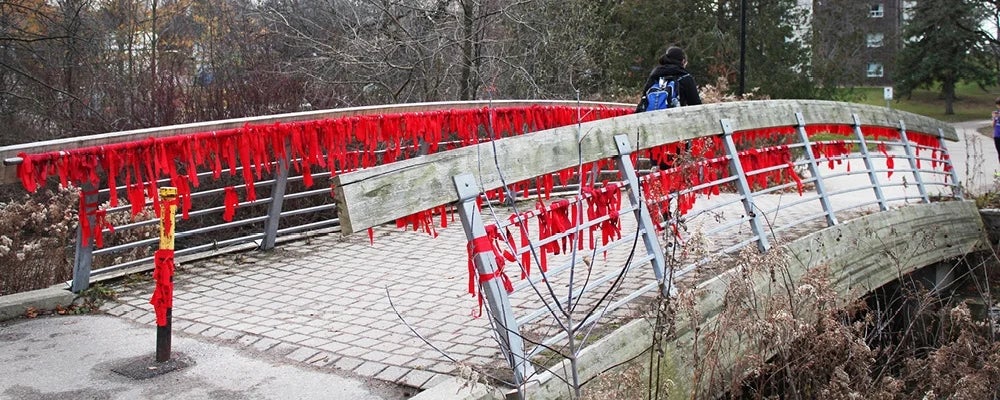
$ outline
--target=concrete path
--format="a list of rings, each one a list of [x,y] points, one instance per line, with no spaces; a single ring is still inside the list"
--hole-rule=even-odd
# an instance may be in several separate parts
[[[963,185],[974,194],[981,194],[997,190],[1000,186],[1000,179],[997,175],[1000,171],[1000,161],[992,137],[977,133],[977,129],[990,126],[991,120],[982,120],[980,121],[972,121],[955,124],[960,136],[963,140],[956,143],[948,142],[947,147],[955,163],[959,176],[963,177]]]
[[[151,360],[155,343],[155,330],[119,318],[91,315],[41,318],[0,326],[0,399],[22,400],[63,399],[358,399],[369,400],[406,398],[402,390],[381,382],[352,377],[303,365],[293,365],[265,354],[244,352],[218,342],[177,335],[173,338],[174,356],[191,360],[193,365],[165,374],[145,379],[134,379],[113,371],[132,367],[127,364],[132,358],[146,356]]]
[[[344,238],[335,233],[280,246],[270,253],[249,252],[180,265],[175,280],[174,326],[176,351],[187,354],[197,363],[194,368],[160,377],[176,384],[180,394],[212,397],[211,393],[244,393],[250,398],[403,398],[407,388],[428,389],[464,371],[466,366],[497,367],[503,364],[486,318],[473,318],[478,303],[467,292],[466,241],[458,220],[439,230],[437,239],[422,232],[404,232],[388,226],[376,229],[374,244],[364,234]],[[0,398],[45,398],[56,393],[108,394],[107,398],[145,397],[170,386],[125,381],[106,373],[107,362],[152,352],[155,333],[152,308],[148,303],[153,284],[149,280],[117,285],[118,300],[104,306],[109,317],[48,318],[0,326],[0,394]],[[996,185],[993,176],[1000,168],[990,140],[971,129],[989,120],[960,125],[961,142],[947,144],[965,186],[979,193]],[[34,374],[24,368],[36,362],[59,367],[69,379],[45,378],[36,385],[27,383]],[[300,387],[301,396],[274,396],[273,387]],[[344,388],[342,394],[307,392],[314,387]],[[754,200],[777,204],[792,198],[788,194]],[[392,390],[365,382],[389,382],[399,386]],[[190,379],[203,383],[185,387],[176,381]],[[67,339],[50,342],[49,335]],[[868,179],[861,173],[851,179]],[[784,218],[797,218],[792,212]]]

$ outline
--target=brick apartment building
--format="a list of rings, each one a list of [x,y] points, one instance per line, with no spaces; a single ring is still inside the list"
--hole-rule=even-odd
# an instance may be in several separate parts
[[[843,84],[850,84],[862,86],[892,86],[894,77],[896,56],[902,46],[902,29],[907,16],[907,11],[915,1],[891,0],[812,0],[813,63],[814,67],[826,68],[842,67],[842,75],[839,80]]]

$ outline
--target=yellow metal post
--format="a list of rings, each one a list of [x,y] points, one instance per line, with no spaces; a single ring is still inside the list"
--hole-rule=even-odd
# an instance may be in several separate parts
[[[174,246],[175,219],[177,204],[177,189],[173,187],[159,188],[160,204],[160,222],[159,226],[160,240],[159,247],[154,258],[154,272],[153,277],[157,284],[151,301],[157,314],[156,362],[165,362],[170,359],[171,347],[171,328],[174,262],[173,258]]]
[[[159,230],[160,236],[159,250],[174,250],[174,237],[175,229],[174,225],[177,206],[177,189],[173,187],[164,187],[159,189],[160,202],[162,211],[161,213]]]

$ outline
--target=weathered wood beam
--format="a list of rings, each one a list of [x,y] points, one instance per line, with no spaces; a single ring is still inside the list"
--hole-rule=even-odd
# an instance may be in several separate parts
[[[334,180],[338,209],[342,230],[345,235],[440,205],[452,202],[458,198],[451,180],[453,176],[473,172],[484,191],[502,187],[502,182],[511,183],[617,155],[617,149],[613,137],[619,134],[628,135],[635,149],[644,149],[668,143],[721,134],[720,119],[728,119],[735,130],[741,130],[796,125],[795,112],[802,112],[807,124],[854,124],[853,115],[857,114],[862,124],[899,128],[899,120],[904,120],[908,131],[936,134],[940,128],[948,140],[957,141],[957,134],[951,125],[924,116],[887,108],[850,103],[809,100],[769,100],[710,104],[636,114],[551,129],[429,155],[339,175]]]

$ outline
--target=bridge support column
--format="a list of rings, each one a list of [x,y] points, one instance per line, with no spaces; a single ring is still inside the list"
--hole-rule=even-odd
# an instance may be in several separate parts
[[[766,252],[770,249],[770,245],[764,225],[761,221],[762,217],[756,212],[752,194],[753,190],[749,185],[746,175],[739,158],[739,154],[732,137],[734,131],[728,119],[720,120],[723,131],[723,142],[730,160],[730,171],[736,179],[736,187],[741,197],[746,215],[749,220],[751,229],[754,234],[757,238],[757,245],[760,252]]]
[[[916,181],[921,198],[924,203],[930,203],[926,188],[921,175],[917,167],[917,161],[913,147],[907,136],[904,119],[899,121],[900,126],[899,128],[901,141],[903,145],[910,168]]]
[[[819,171],[818,163],[812,149],[812,145],[805,129],[806,123],[802,112],[796,112],[797,130],[800,140],[804,147],[804,153],[807,160],[810,173],[813,177],[815,189],[819,197],[820,202],[825,215],[828,226],[835,226],[838,222],[835,212],[830,202],[825,186],[824,181]]]
[[[503,284],[505,277],[502,270],[497,273],[499,269],[491,248],[482,249],[477,245],[478,241],[487,238],[481,214],[475,201],[481,192],[472,174],[463,174],[452,178],[459,197],[457,207],[465,234],[470,244],[474,265],[479,278],[480,294],[485,297],[489,310],[489,317],[496,331],[501,350],[514,372],[515,384],[519,387],[535,372],[526,356],[523,339],[520,333],[507,292]]]
[[[662,248],[657,240],[655,226],[640,190],[638,177],[630,156],[632,152],[627,135],[616,135],[615,139],[618,151],[617,162],[623,178],[627,180],[629,185],[628,197],[631,204],[635,209],[634,213],[647,254],[652,256],[651,264],[656,278],[660,285],[661,294],[665,297],[669,297],[674,293],[673,276],[667,276],[665,259]]]
[[[884,211],[888,210],[886,199],[877,176],[867,148],[867,142],[862,132],[860,119],[857,114],[852,114],[854,131],[859,144],[859,151],[862,155],[873,190],[876,196],[880,211]]]

